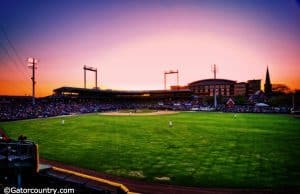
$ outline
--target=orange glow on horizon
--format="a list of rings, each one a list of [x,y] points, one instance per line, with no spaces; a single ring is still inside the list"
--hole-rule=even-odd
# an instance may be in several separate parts
[[[132,40],[125,41],[117,47],[112,48],[102,52],[97,58],[92,58],[87,64],[97,64],[97,60],[101,59],[101,65],[98,69],[98,86],[100,83],[100,88],[108,88],[126,90],[134,90],[163,89],[163,71],[171,69],[179,69],[180,85],[186,85],[191,82],[212,77],[211,66],[214,62],[218,67],[217,77],[243,82],[252,79],[261,79],[263,88],[267,64],[269,66],[270,74],[272,83],[283,83],[287,85],[292,89],[300,88],[300,79],[297,73],[300,69],[294,56],[288,53],[280,53],[288,59],[284,62],[291,65],[282,67],[281,61],[272,60],[272,54],[267,58],[259,52],[259,49],[251,48],[251,45],[244,47],[244,42],[237,39],[230,39],[212,34],[180,33],[174,33],[147,36]],[[84,53],[80,53],[69,60],[62,58],[54,59],[49,56],[38,64],[37,75],[36,96],[40,97],[52,94],[53,89],[64,86],[83,87],[83,65]],[[27,69],[25,75],[15,69],[15,77],[10,74],[3,74],[0,86],[0,95],[31,95],[31,70]],[[87,72],[87,87],[90,88],[94,87],[94,74]],[[175,80],[171,76],[168,80],[169,85],[176,85]],[[52,64],[59,64],[53,67]]]

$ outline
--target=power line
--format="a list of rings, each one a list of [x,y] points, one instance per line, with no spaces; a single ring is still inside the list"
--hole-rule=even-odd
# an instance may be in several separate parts
[[[13,51],[16,57],[17,64],[16,62],[16,64],[20,67],[21,65],[21,69],[20,69],[25,77],[27,76],[25,69],[25,64],[20,56],[17,51],[17,50],[10,39],[9,38],[7,32],[5,30],[4,26],[2,25],[0,26],[3,34],[6,40]],[[7,53],[9,53],[8,51],[7,49]]]
[[[27,79],[25,78],[29,76],[28,75],[25,71],[24,69],[20,68],[20,66],[16,64],[18,64],[18,63],[15,58],[11,55],[8,49],[0,42],[0,46],[5,52],[8,57],[8,59],[13,63],[11,63],[13,68],[15,72],[20,73],[22,74],[18,74],[21,79],[23,80]]]
[[[20,64],[25,65],[24,61],[22,59],[18,53],[12,42],[9,38],[3,26],[1,26],[1,29],[4,35],[4,36],[12,49],[17,57],[20,63]]]
[[[4,45],[1,44],[1,41],[0,44],[1,48],[5,51],[9,59],[11,60],[15,70],[18,71],[19,66],[16,65],[17,63],[13,57],[9,54],[9,52]]]
[[[13,67],[15,72],[17,73],[21,72],[18,70],[19,66],[17,66],[17,64],[15,60],[16,59],[12,57],[9,52],[4,45],[0,42],[0,46],[5,52],[8,57],[11,61],[13,65],[12,67]],[[23,76],[19,74],[18,75],[20,78],[21,76],[22,81],[26,79],[24,78],[27,76]]]

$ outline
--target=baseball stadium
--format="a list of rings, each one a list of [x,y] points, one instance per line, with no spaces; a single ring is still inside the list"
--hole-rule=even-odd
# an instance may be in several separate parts
[[[117,1],[74,1],[74,6],[67,1],[38,3],[30,0],[28,4],[5,1],[6,9],[0,8],[0,45],[6,54],[0,53],[0,193],[54,193],[133,194],[137,193],[162,194],[198,193],[213,194],[300,193],[300,114],[299,66],[290,58],[297,59],[296,51],[300,49],[296,35],[299,30],[292,27],[297,25],[294,6],[299,10],[299,1],[287,5],[279,1],[275,4],[251,4],[234,1],[228,3],[214,2],[176,1],[142,2],[130,1],[126,3]],[[257,24],[247,19],[253,11],[271,24],[275,24],[269,16],[289,18],[290,29],[267,37],[252,25],[260,26],[261,21],[255,16]],[[27,57],[26,74],[20,65],[27,51],[24,46],[29,40],[41,40],[34,50],[41,57]],[[282,52],[281,44],[274,42],[274,52],[263,50],[272,37],[278,41],[292,41],[285,49],[291,51],[276,57]],[[93,60],[83,63],[78,56],[99,56],[103,57],[104,66],[90,65]],[[253,33],[257,47],[242,41],[247,39],[232,32]],[[165,61],[189,63],[193,65],[171,65],[167,67],[155,63]],[[39,33],[35,34],[27,28],[27,24],[37,24]],[[204,39],[193,39],[192,33],[183,29],[194,29]],[[26,16],[26,8],[36,8],[38,14],[32,13]],[[271,11],[279,8],[285,11],[285,16]],[[232,42],[218,39],[223,33],[226,38],[231,37]],[[199,48],[204,53],[208,49],[208,56],[193,52]],[[161,84],[161,89],[152,89],[151,84]],[[227,28],[223,26],[223,17],[234,19],[226,21]],[[248,47],[238,47],[237,39]],[[217,50],[220,41],[226,49]],[[100,27],[102,31],[106,38],[99,37]],[[219,19],[201,21],[213,16]],[[278,19],[276,25],[287,25]],[[213,29],[218,29],[218,36],[214,36]],[[12,20],[2,19],[2,16],[10,16]],[[210,29],[206,35],[202,26]],[[268,32],[274,32],[269,27],[263,27]],[[271,65],[265,64],[265,59],[271,60]],[[154,36],[163,32],[162,39]],[[245,62],[243,56],[249,56],[249,61]],[[288,65],[280,64],[285,58]],[[201,42],[202,47],[192,46]],[[26,31],[20,35],[19,28]],[[142,59],[143,65],[135,58]],[[248,65],[240,65],[243,61]],[[24,95],[23,91],[31,91]],[[57,26],[62,27],[56,32]],[[221,64],[215,65],[214,60]],[[227,53],[227,48],[233,49]],[[212,42],[215,46],[209,47]]]

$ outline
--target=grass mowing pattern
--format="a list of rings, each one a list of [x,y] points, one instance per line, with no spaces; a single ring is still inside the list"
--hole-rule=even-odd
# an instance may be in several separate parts
[[[51,160],[55,160],[82,167],[126,177],[132,177],[149,181],[154,181],[156,177],[170,177],[169,183],[174,184],[207,187],[226,187],[255,188],[270,187],[274,188],[283,186],[300,187],[300,119],[290,117],[285,115],[251,114],[239,114],[235,119],[231,113],[185,113],[172,115],[142,116],[137,117],[131,116],[106,116],[97,114],[60,118],[39,119],[0,123],[0,127],[4,129],[11,138],[17,138],[21,133],[38,143],[41,157]],[[173,128],[168,127],[169,119],[173,121]],[[65,125],[61,124],[61,119],[65,119]]]

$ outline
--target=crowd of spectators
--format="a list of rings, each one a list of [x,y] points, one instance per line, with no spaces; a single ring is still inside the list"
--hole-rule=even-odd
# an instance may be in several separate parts
[[[44,118],[62,115],[78,114],[98,112],[112,111],[116,111],[122,109],[134,109],[147,108],[151,107],[150,104],[143,104],[121,103],[113,103],[90,101],[74,101],[70,100],[70,101],[37,101],[34,106],[30,103],[22,103],[4,104],[0,104],[0,120],[16,120],[25,119],[40,118]]]
[[[10,103],[0,103],[0,121],[10,120],[14,120],[38,118],[43,118],[64,115],[88,113],[98,112],[115,111],[122,109],[146,109],[166,110],[189,111],[212,111],[235,112],[251,112],[274,113],[289,113],[291,108],[287,107],[258,107],[254,105],[236,105],[232,107],[228,107],[225,105],[218,105],[216,109],[211,106],[201,104],[197,101],[193,100],[182,100],[176,101],[172,100],[164,101],[140,102],[118,101],[105,101],[107,102],[92,100],[56,99],[55,100],[51,99],[43,100],[37,100],[34,106],[30,101],[23,102],[21,101]]]
[[[220,105],[219,107],[218,105],[217,111],[227,112],[244,113],[280,113],[284,114],[286,113],[290,113],[290,107],[273,107],[271,106],[261,107],[253,105],[236,105],[233,107],[227,107],[224,105]]]

